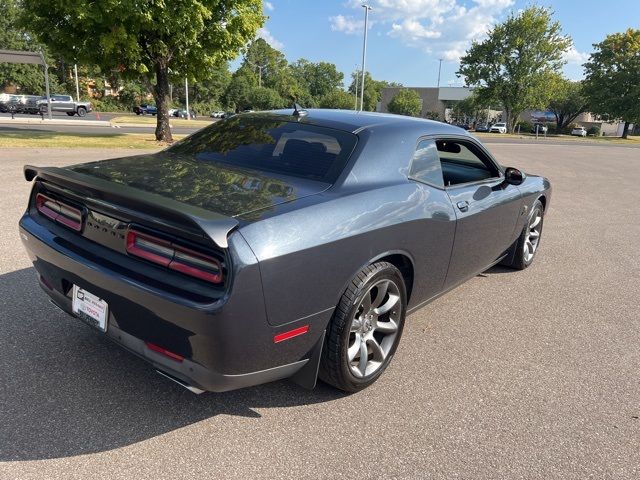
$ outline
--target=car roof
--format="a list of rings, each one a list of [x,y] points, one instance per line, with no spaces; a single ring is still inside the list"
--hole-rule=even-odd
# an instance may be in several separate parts
[[[260,116],[289,121],[296,120],[303,123],[324,127],[337,129],[355,133],[365,128],[383,126],[405,127],[412,130],[421,129],[425,134],[436,133],[449,133],[456,134],[467,133],[462,128],[436,121],[400,115],[382,113],[347,110],[321,109],[305,109],[306,115],[297,117],[293,115],[293,108],[261,112],[257,112],[243,115]]]

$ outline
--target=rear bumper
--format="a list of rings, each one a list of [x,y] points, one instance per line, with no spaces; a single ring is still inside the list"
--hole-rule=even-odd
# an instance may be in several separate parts
[[[40,277],[40,285],[58,307],[72,316],[71,286],[75,284],[97,295],[109,304],[109,319],[106,334],[110,339],[147,361],[154,367],[185,384],[204,390],[221,392],[268,382],[292,376],[304,367],[322,336],[327,320],[324,315],[315,315],[279,328],[271,327],[266,320],[260,277],[255,258],[251,259],[243,238],[237,234],[230,244],[234,248],[234,264],[239,267],[234,273],[234,293],[210,305],[198,304],[158,292],[138,279],[129,277],[116,269],[86,256],[67,246],[67,242],[55,233],[55,228],[42,225],[27,214],[20,220],[20,237]],[[273,342],[275,334],[309,324],[309,333],[278,344]],[[185,358],[181,361],[172,359],[147,347],[147,341]]]

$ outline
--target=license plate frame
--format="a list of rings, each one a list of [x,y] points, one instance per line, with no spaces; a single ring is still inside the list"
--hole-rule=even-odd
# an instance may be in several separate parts
[[[75,316],[86,323],[102,332],[106,332],[108,327],[109,309],[108,303],[94,294],[74,284],[72,291],[72,310]]]

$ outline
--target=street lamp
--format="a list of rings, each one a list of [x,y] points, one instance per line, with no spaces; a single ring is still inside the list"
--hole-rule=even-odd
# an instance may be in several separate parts
[[[367,37],[368,23],[368,15],[370,10],[372,10],[370,6],[366,4],[361,5],[365,11],[364,34],[363,48],[362,65],[362,77],[360,85],[361,94],[360,109],[362,112],[364,103],[364,94],[365,80],[366,64],[365,66],[366,58]]]
[[[355,78],[355,103],[354,110],[358,111],[358,89],[359,77],[358,73],[359,65],[356,65],[356,70],[355,68],[356,73]]]

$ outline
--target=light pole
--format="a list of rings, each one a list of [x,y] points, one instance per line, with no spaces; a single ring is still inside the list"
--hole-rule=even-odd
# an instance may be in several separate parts
[[[78,78],[77,64],[74,64],[74,72],[76,88],[76,101],[80,101],[79,85]]]
[[[439,68],[438,73],[437,86],[439,89],[441,74],[441,69],[443,58],[439,59]]]
[[[372,10],[370,6],[366,4],[361,5],[365,11],[364,34],[363,48],[362,65],[362,79],[360,85],[361,95],[360,108],[361,112],[364,108],[364,90],[365,84],[366,62],[367,33],[368,27],[368,15],[370,10]]]
[[[185,94],[186,112],[186,116],[187,120],[190,120],[191,118],[189,107],[189,101],[188,84],[188,80],[186,76],[185,78]]]
[[[358,90],[359,76],[357,72],[358,72],[358,65],[356,65],[355,85],[355,103],[354,110],[358,111]]]

